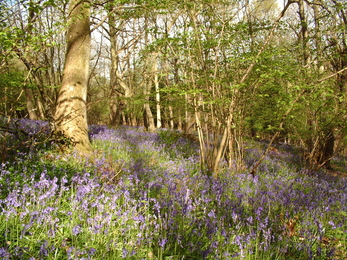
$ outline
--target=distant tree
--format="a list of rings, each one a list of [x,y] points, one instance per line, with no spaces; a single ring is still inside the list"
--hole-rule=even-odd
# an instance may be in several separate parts
[[[23,114],[32,119],[46,119],[52,117],[52,110],[56,95],[56,87],[60,84],[61,76],[61,60],[64,52],[61,47],[62,37],[61,29],[64,23],[65,7],[64,3],[57,8],[59,1],[42,1],[28,0],[22,1],[16,0],[3,2],[5,7],[1,12],[3,30],[0,34],[1,49],[0,54],[0,67],[16,65],[14,67],[19,67],[24,75],[23,80],[20,85],[26,100],[25,104],[27,112]]]
[[[297,69],[298,81],[301,86],[310,90],[303,100],[304,105],[300,110],[301,116],[296,125],[296,129],[297,137],[301,140],[305,147],[303,155],[309,168],[316,169],[323,167],[328,169],[332,169],[331,160],[336,151],[340,149],[346,128],[343,122],[346,117],[346,101],[345,97],[346,89],[346,73],[345,69],[347,65],[346,56],[347,51],[346,44],[346,15],[345,10],[346,4],[340,1],[314,1],[312,2],[302,0],[297,1],[298,11],[299,32],[297,33],[299,46],[297,59],[300,60],[301,66]]]
[[[110,124],[113,126],[117,126],[121,124],[126,124],[129,117],[129,115],[125,115],[125,111],[129,110],[129,104],[128,99],[133,95],[131,85],[126,79],[126,73],[129,73],[130,61],[130,54],[131,56],[133,46],[136,45],[138,36],[137,34],[131,35],[132,34],[127,32],[130,30],[129,26],[129,22],[132,18],[131,14],[128,14],[124,6],[113,3],[109,3],[108,8],[108,28],[107,33],[110,43],[109,50],[110,48],[110,58],[111,62],[110,67],[110,95],[109,99],[110,119]]]

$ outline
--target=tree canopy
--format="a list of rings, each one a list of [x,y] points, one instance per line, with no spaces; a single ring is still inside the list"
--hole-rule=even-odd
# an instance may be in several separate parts
[[[196,135],[199,141],[202,167],[208,171],[217,172],[224,157],[229,167],[243,168],[244,138],[268,139],[272,142],[285,142],[302,147],[302,155],[310,168],[331,167],[330,160],[334,153],[345,151],[346,129],[344,122],[346,118],[347,46],[346,40],[347,20],[347,4],[342,0],[286,1],[282,3],[270,0],[216,1],[203,0],[187,1],[154,0],[150,1],[92,1],[88,6],[90,13],[79,15],[71,11],[72,2],[60,1],[13,0],[0,3],[0,69],[1,115],[7,117],[24,117],[53,121],[57,118],[57,112],[62,93],[69,49],[68,28],[86,18],[91,35],[91,44],[88,74],[85,107],[88,124],[136,125],[143,126],[151,132],[160,127],[180,129],[188,135]],[[67,108],[65,117],[69,117],[74,113],[72,108]]]

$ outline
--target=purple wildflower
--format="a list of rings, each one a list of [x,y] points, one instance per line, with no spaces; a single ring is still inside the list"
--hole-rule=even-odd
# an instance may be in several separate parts
[[[159,243],[158,243],[161,248],[164,249],[165,246],[168,241],[168,239],[166,238],[162,238],[164,239],[159,239]]]
[[[11,255],[6,249],[6,248],[1,247],[0,250],[0,255],[1,259],[6,260],[10,259]]]
[[[80,225],[75,225],[77,226],[72,227],[72,233],[74,236],[79,234],[79,232],[80,234],[82,230]]]
[[[48,241],[44,241],[44,242],[42,245],[41,243],[40,250],[39,254],[41,258],[47,257],[48,255],[48,250],[47,245],[48,247]]]
[[[88,251],[88,255],[89,257],[94,256],[97,250],[94,248],[90,248]]]
[[[126,258],[128,254],[128,250],[124,247],[123,246],[122,253],[122,258]]]

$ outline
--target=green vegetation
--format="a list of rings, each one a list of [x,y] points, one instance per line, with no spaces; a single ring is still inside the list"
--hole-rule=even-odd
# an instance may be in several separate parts
[[[145,133],[141,128],[124,127],[117,129],[94,126],[89,129],[96,157],[92,163],[72,155],[60,155],[56,152],[40,150],[38,156],[2,163],[0,179],[1,190],[0,207],[0,256],[4,259],[181,259],[343,259],[347,256],[346,246],[346,191],[347,179],[324,172],[310,172],[298,171],[300,164],[295,151],[289,146],[278,146],[265,159],[255,179],[246,172],[237,174],[230,170],[224,170],[218,179],[211,178],[200,172],[199,160],[195,144],[181,136],[178,132],[163,130],[158,134]],[[262,145],[252,142],[245,148],[248,167],[261,155]],[[346,163],[346,158],[339,158],[337,163]]]

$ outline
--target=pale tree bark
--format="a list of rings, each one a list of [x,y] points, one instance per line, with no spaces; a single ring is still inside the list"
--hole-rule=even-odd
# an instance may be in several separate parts
[[[29,118],[32,120],[38,120],[38,117],[36,112],[35,103],[32,90],[30,88],[26,87],[23,89],[25,90],[26,100],[26,105],[28,112]]]
[[[154,119],[153,114],[150,107],[149,98],[151,91],[151,83],[148,83],[144,85],[144,94],[145,98],[144,109],[144,120],[145,128],[150,132],[154,132],[156,128],[155,127]]]
[[[165,45],[161,50],[163,58],[164,58],[163,63],[163,71],[165,75],[164,82],[166,87],[170,87],[170,81],[169,77],[170,71],[169,56],[170,58],[169,50],[169,46]],[[177,20],[178,16],[179,15],[175,14],[170,18],[165,19],[164,24],[164,28],[165,32],[164,35],[164,39],[168,41],[169,39],[169,35],[171,31]],[[158,74],[156,74],[156,84],[155,82],[157,97],[157,118],[159,118],[157,127],[159,128],[159,120],[161,125],[161,120],[160,92],[158,78]],[[168,111],[169,115],[168,122],[170,129],[173,129],[175,125],[174,120],[174,112],[172,104],[172,98],[168,96]],[[180,109],[178,109],[178,119],[177,126],[178,130],[182,130],[182,123],[180,117]],[[178,84],[178,72],[175,68],[174,79]],[[177,66],[177,59],[174,59],[175,67]]]
[[[168,122],[170,129],[174,129],[174,114],[172,105],[170,103],[171,99],[169,98],[168,97],[169,102],[168,107],[169,117]],[[169,73],[169,65],[167,59],[166,59],[164,63],[164,70],[166,74],[165,77],[165,83],[166,87],[168,87],[170,86]],[[180,126],[178,123],[178,130],[182,130],[179,128]],[[164,52],[167,53],[167,51]]]
[[[126,123],[126,119],[124,111],[128,106],[127,99],[131,97],[132,93],[132,89],[129,83],[125,81],[124,73],[130,70],[130,66],[126,71],[126,66],[129,66],[129,56],[131,52],[129,49],[138,42],[136,37],[129,40],[127,36],[120,35],[126,25],[124,20],[122,18],[116,19],[116,15],[114,11],[115,5],[111,3],[108,12],[109,12],[108,16],[110,43],[111,62],[110,75],[110,125],[117,126],[123,123]],[[122,39],[123,38],[122,42],[118,42],[118,39]],[[123,52],[126,55],[119,55]]]
[[[26,100],[26,104],[29,116],[29,118],[33,120],[37,120],[38,118],[38,116],[36,112],[34,97],[32,90],[32,89],[31,89],[27,87],[24,88],[25,92]],[[32,9],[29,10],[28,25],[28,34],[31,34],[32,32],[33,27],[32,24],[35,18],[34,17],[34,13]],[[30,5],[32,5],[32,1],[30,1]],[[30,70],[32,68],[28,68],[30,72]]]
[[[150,103],[150,98],[153,81],[154,76],[157,72],[155,71],[156,67],[155,63],[157,62],[157,53],[151,53],[147,54],[149,55],[145,64],[144,73],[144,82],[143,80],[144,85],[143,89],[144,99],[144,105],[143,109],[144,109],[143,113],[144,125],[147,131],[152,132],[154,132],[156,128],[153,114],[151,110]],[[146,16],[144,29],[145,29],[145,45],[146,47],[149,42],[149,36],[147,31],[148,27],[148,16],[147,18]]]
[[[305,12],[305,4],[303,0],[299,0],[298,3],[299,8],[299,12],[298,12],[300,20],[301,26],[301,30],[300,34],[302,46],[303,58],[303,65],[304,67],[308,66],[309,62],[310,56],[308,49],[308,24]]]
[[[314,5],[313,3],[314,20],[315,35],[316,53],[317,65],[316,69],[318,73],[319,74],[324,71],[324,67],[322,65],[322,40],[321,36],[322,36],[320,23],[319,12],[318,7],[319,1],[315,0]]]
[[[156,58],[153,65],[153,68],[154,78],[154,82],[156,97],[156,106],[157,124],[156,126],[158,129],[162,127],[161,111],[160,96],[159,80],[158,73],[158,68]],[[154,55],[157,56],[157,54]]]
[[[176,57],[174,60],[174,81],[176,85],[179,85],[180,81],[179,73],[178,60]],[[178,116],[177,129],[180,130],[185,130],[187,129],[183,129],[182,115],[183,111],[187,111],[187,109],[183,109],[181,108],[183,107],[179,107],[178,110]],[[172,127],[174,127],[173,120],[171,120],[172,122]],[[184,108],[186,108],[187,105],[186,102]],[[170,118],[173,118],[173,114],[172,112],[172,117]],[[184,131],[185,133],[187,132],[185,131]]]
[[[117,44],[117,39],[116,41],[117,34],[115,14],[113,12],[114,5],[112,4],[109,12],[108,19],[110,30],[109,28],[110,44],[111,59],[110,78],[110,90],[111,88],[110,97],[110,124],[113,126],[117,126],[121,124],[121,118],[123,107],[124,106],[121,101],[122,93],[119,82],[118,72],[119,68],[119,58]]]
[[[90,50],[91,37],[90,34],[90,11],[89,2],[77,0],[70,0],[68,28],[67,33],[67,46],[64,73],[62,81],[62,85],[59,91],[54,119],[55,121],[55,131],[62,134],[73,142],[75,150],[81,155],[92,156],[92,150],[88,134],[87,116],[86,109],[87,87],[89,72]]]
[[[151,110],[150,103],[150,98],[152,86],[152,80],[153,72],[155,68],[154,64],[156,63],[156,55],[150,54],[151,57],[148,60],[147,67],[146,71],[147,75],[145,75],[145,81],[143,90],[145,103],[144,101],[144,120],[145,128],[150,132],[154,132],[156,128],[154,119],[153,114]]]

